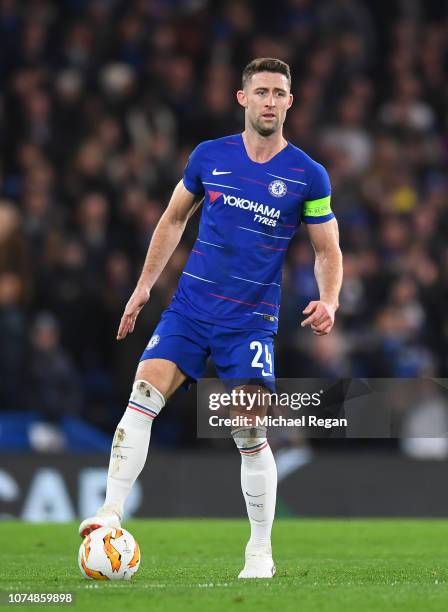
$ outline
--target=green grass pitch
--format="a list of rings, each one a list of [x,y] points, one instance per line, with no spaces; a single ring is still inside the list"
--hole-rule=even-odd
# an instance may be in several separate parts
[[[273,580],[238,580],[237,576],[243,564],[243,552],[248,533],[248,525],[246,520],[136,520],[125,522],[124,527],[133,533],[141,547],[142,561],[138,574],[129,582],[104,582],[88,581],[81,576],[77,564],[77,553],[80,542],[76,524],[28,524],[12,521],[1,521],[0,590],[4,592],[44,592],[57,591],[75,593],[75,605],[63,607],[68,610],[99,611],[107,610],[144,611],[265,611],[382,611],[424,612],[448,610],[448,521],[434,520],[308,520],[298,519],[277,519],[273,534],[274,556],[278,573]],[[3,609],[32,609],[40,606],[7,605]]]

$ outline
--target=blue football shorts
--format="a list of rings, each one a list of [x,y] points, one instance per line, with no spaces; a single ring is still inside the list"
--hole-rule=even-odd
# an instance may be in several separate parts
[[[228,389],[243,384],[260,384],[275,392],[274,353],[274,332],[266,330],[231,328],[193,319],[168,308],[163,313],[161,319],[141,356],[140,361],[156,358],[166,359],[174,362],[187,377],[182,386],[185,390],[189,389],[191,383],[195,382],[203,376],[209,356],[213,360],[218,375]]]

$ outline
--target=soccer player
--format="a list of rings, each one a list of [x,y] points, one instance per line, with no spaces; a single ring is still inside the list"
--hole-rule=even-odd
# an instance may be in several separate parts
[[[219,376],[226,381],[243,380],[249,382],[236,388],[259,390],[272,386],[274,379],[273,339],[278,325],[282,268],[288,245],[301,222],[305,222],[315,253],[315,271],[320,297],[305,308],[302,326],[309,326],[316,335],[327,335],[333,327],[342,277],[342,259],[339,245],[337,223],[330,206],[330,182],[325,168],[285,139],[282,132],[286,114],[293,101],[289,66],[278,59],[260,58],[250,62],[242,73],[242,89],[237,92],[238,103],[245,109],[245,129],[242,133],[200,143],[191,154],[182,179],[177,185],[153,235],[139,281],[125,308],[116,339],[122,340],[133,331],[137,317],[149,299],[151,290],[180,240],[189,219],[203,199],[199,233],[171,303],[165,311],[141,357],[127,408],[117,428],[112,445],[105,503],[94,516],[83,521],[78,529],[82,537],[100,526],[119,527],[126,498],[146,462],[152,423],[174,391],[181,385],[185,387],[203,375],[208,357],[212,357]],[[271,578],[275,573],[271,547],[271,531],[275,509],[277,478],[275,462],[263,428],[250,428],[231,431],[241,455],[241,484],[251,528],[240,578]]]

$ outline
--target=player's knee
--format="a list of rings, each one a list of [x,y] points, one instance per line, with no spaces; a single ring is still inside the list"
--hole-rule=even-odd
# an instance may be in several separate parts
[[[156,417],[165,404],[165,396],[151,383],[143,379],[139,379],[134,382],[129,402],[128,408],[145,412],[149,412],[148,416]]]
[[[255,427],[239,428],[232,431],[232,436],[240,453],[247,456],[255,455],[264,449],[268,446],[266,435],[266,427],[259,426],[261,427]]]

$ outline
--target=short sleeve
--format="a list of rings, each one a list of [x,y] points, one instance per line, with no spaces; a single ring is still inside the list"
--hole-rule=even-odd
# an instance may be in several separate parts
[[[307,197],[303,204],[301,218],[303,222],[310,224],[316,224],[328,221],[335,216],[331,209],[331,186],[329,177],[325,168],[320,164],[316,163],[314,169],[314,175],[312,179]]]
[[[183,175],[183,181],[184,185],[188,191],[196,195],[202,194],[204,190],[201,180],[201,166],[203,142],[193,150],[190,156]]]

